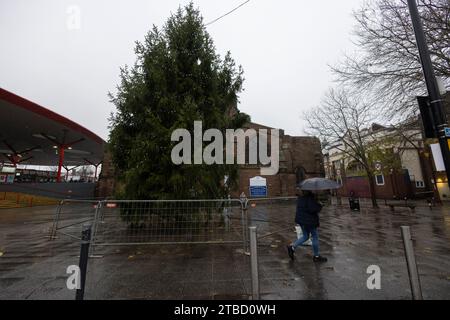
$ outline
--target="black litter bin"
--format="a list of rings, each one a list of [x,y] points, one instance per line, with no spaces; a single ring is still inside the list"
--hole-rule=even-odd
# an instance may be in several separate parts
[[[349,198],[349,201],[350,209],[354,211],[360,211],[360,207],[359,200],[358,198]]]

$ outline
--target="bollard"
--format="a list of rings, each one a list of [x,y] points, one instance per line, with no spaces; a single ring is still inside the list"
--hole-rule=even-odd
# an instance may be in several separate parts
[[[413,245],[411,237],[410,228],[409,226],[401,226],[401,232],[404,246],[405,254],[408,270],[409,279],[410,283],[413,300],[423,300],[420,282],[417,266],[415,258]]]
[[[92,226],[88,224],[83,225],[82,235],[79,264],[81,279],[81,284],[80,289],[76,289],[76,300],[84,300],[84,294],[86,278],[87,267],[89,254],[89,246],[91,238],[91,234]]]
[[[260,300],[259,283],[258,263],[257,248],[257,230],[256,226],[251,226],[250,228],[249,226],[250,234],[250,247],[251,269],[252,292],[252,299],[255,300]]]

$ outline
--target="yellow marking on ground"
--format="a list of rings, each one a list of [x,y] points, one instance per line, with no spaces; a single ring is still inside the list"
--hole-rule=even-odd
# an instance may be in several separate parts
[[[54,205],[60,202],[56,199],[40,196],[21,193],[11,192],[0,192],[0,209],[17,208],[29,207],[50,205]]]

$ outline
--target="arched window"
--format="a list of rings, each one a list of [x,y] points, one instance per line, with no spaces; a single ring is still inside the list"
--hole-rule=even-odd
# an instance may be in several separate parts
[[[296,177],[296,183],[298,184],[304,180],[305,180],[306,176],[306,170],[302,167],[297,167],[295,171]]]

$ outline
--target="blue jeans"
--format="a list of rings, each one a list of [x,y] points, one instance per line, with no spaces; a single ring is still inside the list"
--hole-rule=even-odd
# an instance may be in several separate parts
[[[317,228],[313,227],[307,227],[302,225],[301,227],[303,235],[302,237],[296,240],[293,244],[293,248],[295,249],[299,246],[301,245],[309,239],[311,233],[313,252],[314,256],[319,256],[319,244],[318,233]]]

